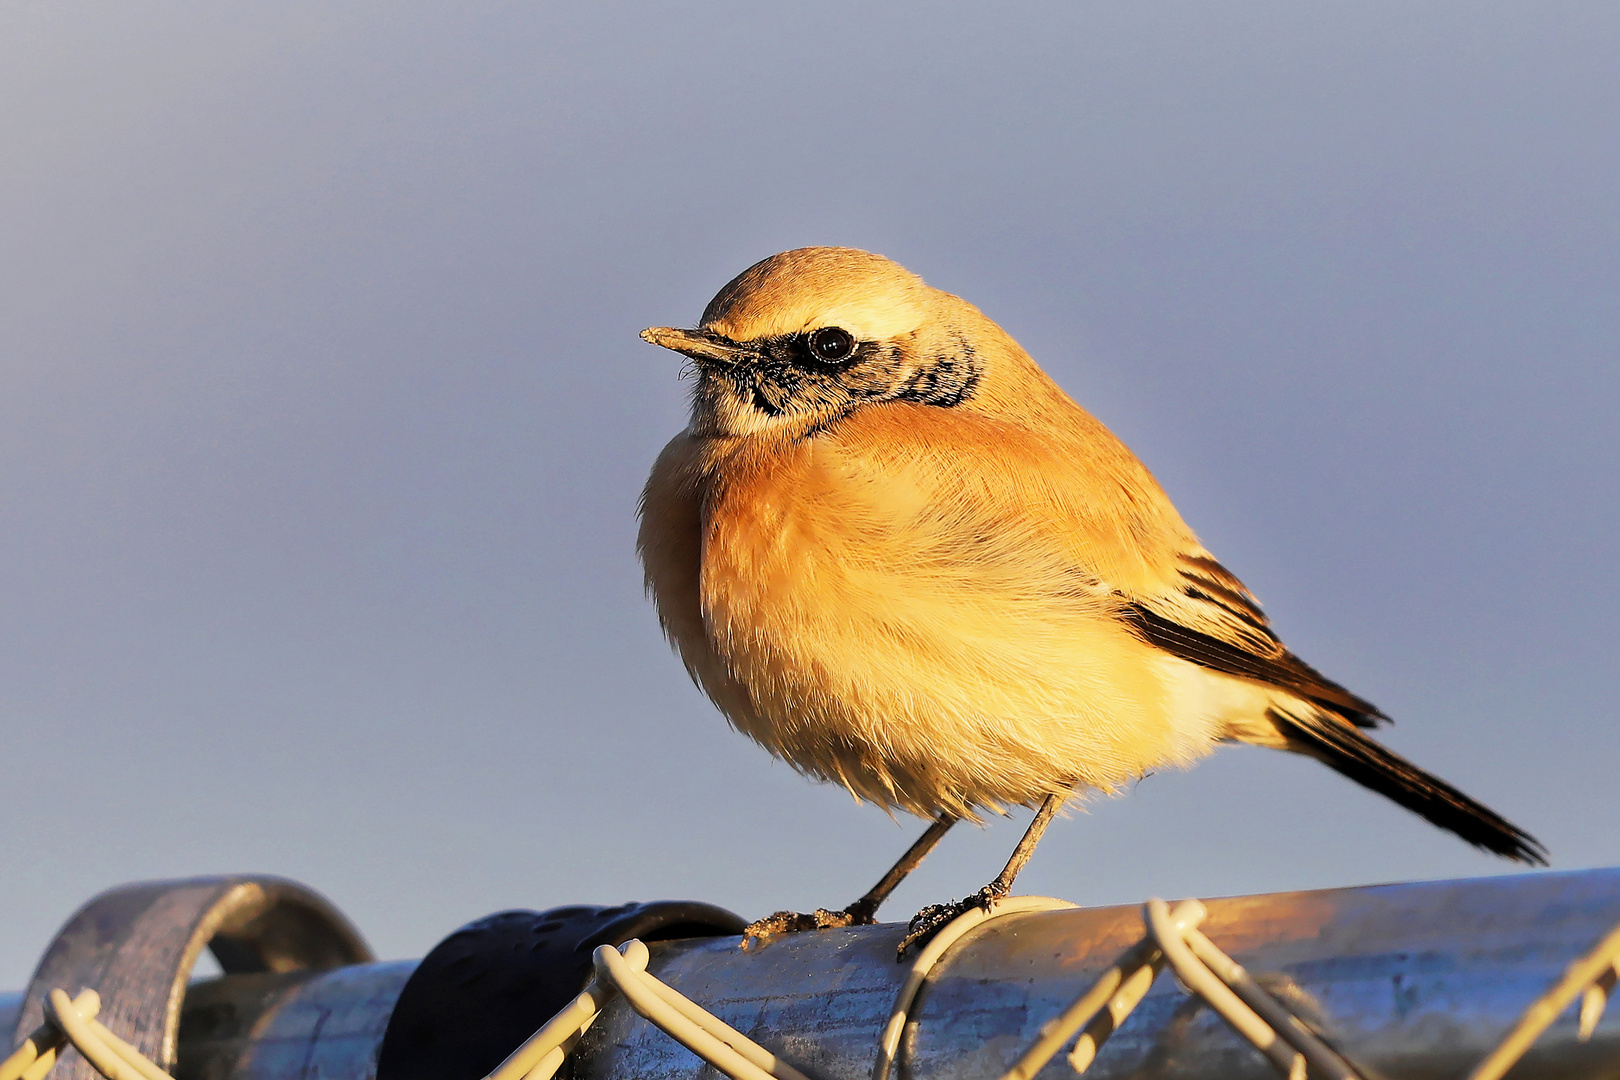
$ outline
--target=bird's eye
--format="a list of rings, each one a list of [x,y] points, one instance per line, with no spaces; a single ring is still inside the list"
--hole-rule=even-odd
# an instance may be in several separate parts
[[[839,327],[824,327],[813,332],[807,339],[808,352],[813,359],[825,363],[837,363],[850,357],[855,350],[856,341],[851,333]]]

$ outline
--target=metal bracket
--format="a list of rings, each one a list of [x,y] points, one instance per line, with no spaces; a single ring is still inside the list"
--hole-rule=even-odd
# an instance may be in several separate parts
[[[44,954],[30,981],[11,1041],[13,1046],[42,1023],[42,998],[57,987],[92,988],[101,994],[100,1021],[165,1070],[174,1069],[181,1005],[194,964],[205,947],[210,949],[226,974],[323,970],[372,961],[371,952],[353,926],[325,898],[296,882],[267,876],[226,876],[139,883],[113,888],[93,898],[68,920]],[[100,1075],[76,1054],[58,1065],[57,1080],[94,1080]]]

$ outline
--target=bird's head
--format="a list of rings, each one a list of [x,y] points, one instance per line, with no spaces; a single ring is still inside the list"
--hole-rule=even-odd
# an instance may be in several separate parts
[[[920,278],[887,258],[854,249],[821,247],[788,251],[758,262],[725,286],[710,302],[697,329],[648,328],[642,338],[694,359],[700,377],[694,393],[693,431],[697,434],[797,438],[821,429],[862,407],[896,400],[949,408],[972,401],[984,376],[988,352],[1000,351],[1006,336],[967,303],[926,285]]]

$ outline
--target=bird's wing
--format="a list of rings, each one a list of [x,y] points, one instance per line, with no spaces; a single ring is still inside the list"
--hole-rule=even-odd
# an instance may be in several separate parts
[[[1330,680],[1293,654],[1278,640],[1253,593],[1198,543],[1151,474],[1104,426],[1078,408],[1059,425],[1061,436],[942,409],[906,406],[874,416],[847,432],[856,441],[881,448],[882,471],[892,478],[902,473],[915,477],[984,532],[1011,530],[1056,559],[1032,559],[1029,563],[1065,568],[1059,587],[1106,601],[1141,639],[1171,654],[1204,667],[1288,689],[1363,728],[1388,721],[1376,706]]]
[[[1112,486],[1117,494],[1105,501],[1126,508],[1125,520],[1105,529],[1070,515],[1071,534],[1078,541],[1074,555],[1090,566],[1139,567],[1141,571],[1098,582],[1118,596],[1121,616],[1144,641],[1194,664],[1291,690],[1359,727],[1374,728],[1389,720],[1376,706],[1332,681],[1289,651],[1275,634],[1255,595],[1198,542],[1147,470],[1132,455],[1125,463],[1112,453],[1102,459],[1102,470],[1078,468],[1066,481],[1089,491]],[[1138,555],[1134,564],[1126,552],[1108,552],[1109,544]]]
[[[1371,728],[1389,720],[1376,706],[1332,681],[1290,652],[1275,635],[1255,598],[1239,580],[1199,546],[1178,555],[1174,586],[1142,596],[1124,596],[1123,617],[1144,640],[1181,658],[1209,668],[1286,688],[1327,708],[1357,726]]]

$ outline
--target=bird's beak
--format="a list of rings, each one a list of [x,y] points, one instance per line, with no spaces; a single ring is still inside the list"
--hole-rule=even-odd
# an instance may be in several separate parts
[[[698,361],[727,366],[732,366],[746,359],[751,353],[748,348],[712,331],[701,329],[687,330],[668,327],[651,327],[642,331],[640,336],[647,342],[670,349]]]

